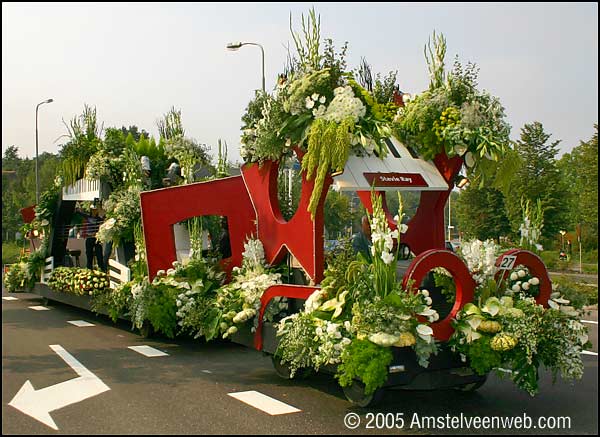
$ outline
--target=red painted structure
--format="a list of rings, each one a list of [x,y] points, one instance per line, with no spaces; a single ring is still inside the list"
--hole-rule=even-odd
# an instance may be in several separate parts
[[[213,215],[227,216],[232,255],[222,263],[227,272],[242,263],[243,244],[249,237],[258,236],[264,246],[266,261],[272,264],[280,262],[288,251],[296,258],[314,284],[319,284],[323,277],[324,263],[324,215],[323,210],[327,191],[332,182],[330,175],[326,178],[317,211],[313,221],[307,209],[315,181],[306,181],[306,172],[302,173],[302,191],[300,203],[294,216],[287,222],[281,214],[277,194],[278,162],[269,161],[260,166],[256,164],[244,165],[240,176],[145,192],[141,193],[141,207],[150,280],[155,277],[158,270],[168,270],[176,259],[175,243],[172,225],[195,216]],[[444,267],[453,275],[456,285],[456,297],[454,305],[446,318],[431,325],[436,339],[444,341],[450,338],[452,331],[451,320],[464,305],[473,300],[476,284],[463,261],[453,253],[445,250],[444,207],[454,185],[454,180],[464,163],[461,157],[449,158],[441,152],[433,161],[450,188],[445,191],[422,191],[419,207],[402,239],[417,256],[410,265],[403,280],[403,286],[409,286],[414,281],[418,288],[426,274],[436,267]],[[262,316],[270,300],[275,297],[283,297],[305,299],[317,288],[283,284],[271,287],[263,294],[254,345],[257,349],[262,350]],[[538,302],[546,305],[550,292],[550,281],[545,268],[540,259],[530,252],[520,250],[506,252],[517,255],[517,262],[528,267],[533,274],[539,277],[542,284]],[[370,191],[359,191],[358,195],[368,211],[372,213],[371,195]],[[390,227],[397,228],[384,202],[384,207]],[[301,152],[296,150],[301,159]]]
[[[466,304],[473,301],[476,284],[464,262],[454,253],[447,250],[432,249],[422,253],[413,260],[405,273],[402,284],[405,289],[411,288],[416,291],[429,272],[434,268],[442,266],[452,275],[456,285],[455,301],[452,308],[444,319],[431,324],[436,339],[444,341],[448,340],[453,333],[453,329],[451,325],[452,320],[460,309]]]
[[[515,268],[521,265],[526,266],[531,275],[538,277],[540,281],[540,290],[538,295],[535,299],[537,303],[547,307],[547,303],[550,298],[552,291],[551,281],[546,268],[541,258],[532,252],[520,249],[512,249],[505,252],[497,258],[495,265],[499,267],[502,260],[505,256],[517,256],[514,265]],[[507,278],[502,269],[495,274],[496,280],[500,286]]]

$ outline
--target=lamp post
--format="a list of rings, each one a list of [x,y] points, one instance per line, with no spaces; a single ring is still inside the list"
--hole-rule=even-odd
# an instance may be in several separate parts
[[[262,91],[265,92],[265,78],[264,55],[264,49],[262,45],[257,43],[249,42],[235,42],[227,44],[227,49],[232,51],[236,51],[245,45],[250,45],[257,46],[261,49],[262,59]]]
[[[48,99],[37,104],[36,109],[36,158],[35,165],[36,187],[36,205],[40,204],[39,203],[39,181],[38,158],[38,110],[40,105],[47,103],[52,103],[54,99]]]

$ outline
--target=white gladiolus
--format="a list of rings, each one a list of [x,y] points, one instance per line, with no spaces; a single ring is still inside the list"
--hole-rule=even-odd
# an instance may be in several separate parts
[[[424,289],[420,291],[421,294],[426,297],[429,297],[429,291],[425,289]]]
[[[381,255],[381,257],[385,264],[388,265],[394,260],[394,255],[388,252],[383,252]]]

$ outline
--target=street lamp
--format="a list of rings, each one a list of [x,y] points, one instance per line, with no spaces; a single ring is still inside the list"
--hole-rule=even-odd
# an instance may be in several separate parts
[[[265,92],[265,78],[264,55],[264,49],[262,45],[257,43],[249,42],[233,42],[226,45],[227,49],[232,51],[236,51],[245,45],[252,45],[257,46],[261,49],[262,59],[262,91]]]
[[[48,99],[37,104],[36,109],[36,160],[35,165],[36,187],[36,205],[40,204],[39,203],[39,181],[38,158],[38,110],[40,105],[47,103],[52,103],[54,99]]]

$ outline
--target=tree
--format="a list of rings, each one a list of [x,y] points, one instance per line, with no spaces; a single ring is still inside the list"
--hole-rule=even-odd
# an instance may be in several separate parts
[[[463,232],[466,238],[476,238],[480,240],[493,239],[499,241],[500,237],[509,234],[511,230],[509,221],[506,215],[504,197],[500,191],[490,187],[485,187],[481,188],[474,185],[470,185],[461,192],[456,201],[456,214],[461,232]]]
[[[589,249],[597,248],[598,230],[598,125],[594,124],[595,132],[590,140],[586,142],[581,141],[579,146],[575,147],[572,152],[564,155],[558,163],[565,186],[565,202],[568,212],[568,229],[573,230],[578,224],[582,225],[583,243]]]
[[[35,204],[35,192],[36,188],[35,179],[35,159],[23,159],[18,156],[18,147],[10,146],[5,152],[2,162],[3,175],[2,180],[2,240],[13,240],[15,234],[24,224],[19,209]],[[50,187],[57,174],[60,163],[58,156],[44,151],[39,157],[39,175],[41,192]]]
[[[534,204],[540,199],[542,203],[544,225],[542,235],[546,240],[554,240],[559,231],[566,226],[567,214],[565,202],[565,187],[558,168],[555,158],[558,152],[558,146],[560,140],[549,142],[551,135],[545,132],[541,123],[536,121],[530,124],[525,124],[521,131],[520,139],[515,142],[515,150],[520,156],[523,163],[514,170],[514,178],[510,186],[510,191],[504,192],[507,213],[511,223],[512,230],[516,232],[521,224],[522,218],[520,206],[520,201],[522,197]]]
[[[131,125],[127,128],[124,127],[126,126],[122,126],[120,130],[123,134],[123,138],[127,138],[130,133],[135,141],[136,142],[138,142],[142,136],[147,139],[151,138],[150,137],[150,134],[143,129],[139,133],[138,127],[135,125]]]
[[[324,208],[325,228],[327,235],[330,239],[334,239],[344,234],[346,229],[351,226],[353,215],[351,211],[349,198],[343,194],[331,189],[330,189],[327,195]]]

